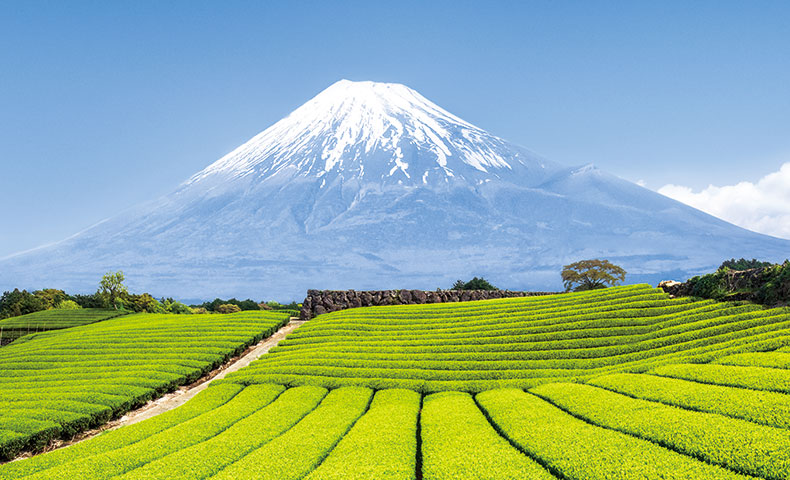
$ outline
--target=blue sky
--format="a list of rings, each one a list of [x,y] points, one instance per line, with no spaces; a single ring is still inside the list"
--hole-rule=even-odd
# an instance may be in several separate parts
[[[756,211],[790,185],[770,180],[790,158],[790,2],[633,2],[268,2],[216,1],[52,2],[0,1],[0,201],[5,206],[0,236],[0,257],[61,239],[137,203],[169,192],[180,182],[261,131],[340,78],[404,83],[466,120],[554,160],[569,165],[589,163],[656,190],[670,184],[690,203],[733,198],[726,190],[706,190],[709,183],[723,188],[745,182],[755,188],[771,183]],[[747,220],[756,214],[740,212]]]

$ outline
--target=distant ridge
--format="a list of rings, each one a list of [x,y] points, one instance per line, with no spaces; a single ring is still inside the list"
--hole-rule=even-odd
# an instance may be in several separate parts
[[[0,260],[0,288],[56,286],[74,291],[92,291],[102,272],[123,268],[132,289],[192,299],[220,296],[245,296],[286,300],[302,298],[306,289],[433,289],[473,275],[483,275],[496,284],[511,289],[550,290],[560,288],[559,266],[583,258],[604,257],[627,268],[629,281],[655,282],[667,278],[681,279],[717,266],[723,259],[743,257],[780,261],[789,255],[790,242],[747,231],[589,166],[564,167],[490,134],[434,104],[412,89],[398,84],[341,80],[244,144],[191,177],[169,195],[134,208],[59,243]]]

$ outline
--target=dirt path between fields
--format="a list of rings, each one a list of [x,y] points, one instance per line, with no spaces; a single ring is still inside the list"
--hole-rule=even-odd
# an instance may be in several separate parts
[[[280,329],[271,336],[250,347],[237,357],[235,357],[192,384],[181,387],[175,391],[150,402],[135,410],[128,412],[123,416],[98,428],[79,434],[69,441],[55,441],[43,451],[46,452],[74,444],[91,438],[107,430],[112,430],[126,425],[130,425],[147,419],[181,406],[200,392],[207,388],[212,381],[223,378],[229,373],[239,370],[266,353],[287,335],[305,322],[292,317],[289,323]],[[29,452],[15,459],[16,460],[31,456]]]
[[[157,399],[136,410],[129,412],[122,417],[106,425],[102,430],[114,429],[126,425],[134,424],[180,406],[208,387],[212,381],[223,378],[229,373],[239,370],[266,353],[288,334],[305,322],[294,318],[287,325],[281,328],[271,336],[250,347],[238,357],[232,359],[217,369],[190,385],[184,386],[173,392]]]

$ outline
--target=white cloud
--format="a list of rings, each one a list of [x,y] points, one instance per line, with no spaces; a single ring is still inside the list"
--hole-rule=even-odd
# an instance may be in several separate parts
[[[661,187],[657,192],[747,229],[774,236],[790,239],[790,162],[782,165],[779,171],[768,174],[756,183],[743,182],[733,185],[720,187],[711,185],[699,192],[694,192],[691,188],[672,184]]]

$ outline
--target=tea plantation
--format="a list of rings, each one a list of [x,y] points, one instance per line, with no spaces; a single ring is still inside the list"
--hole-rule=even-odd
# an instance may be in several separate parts
[[[0,349],[0,457],[10,458],[23,450],[38,450],[54,438],[68,438],[81,431],[98,426],[183,384],[190,383],[288,322],[289,315],[259,312],[244,312],[230,315],[182,315],[142,314],[128,315],[83,326],[28,335]]]
[[[361,308],[323,315],[303,325],[259,360],[215,383],[185,405],[145,421],[107,432],[72,446],[0,466],[0,479],[457,479],[790,479],[790,310],[673,298],[647,286],[630,286],[583,293],[465,303]],[[170,345],[170,365],[219,345],[231,326]],[[34,351],[57,351],[78,379],[90,366],[61,342]],[[116,339],[116,331],[90,332],[99,325],[122,322],[123,318],[81,328],[83,337]],[[23,363],[35,363],[33,351],[4,371],[3,383],[24,370]],[[30,394],[28,411],[45,411],[49,396]],[[103,396],[98,376],[80,388]],[[122,378],[106,360],[103,368],[111,378]],[[28,339],[29,347],[58,336]],[[157,327],[137,334],[157,336]],[[233,315],[223,321],[229,325],[242,318]]]
[[[462,303],[360,308],[325,314],[299,328],[263,358],[227,379],[244,385],[269,382],[288,385],[361,386],[372,388],[405,388],[424,393],[452,390],[474,393],[501,387],[529,388],[543,383],[561,381],[584,381],[600,375],[622,371],[643,372],[666,364],[707,362],[729,354],[773,349],[783,346],[790,336],[790,309],[766,309],[753,305],[738,306],[711,300],[670,299],[661,291],[642,284],[583,293]]]
[[[65,309],[56,309],[46,310],[0,320],[0,341],[6,342],[32,333],[43,331],[67,328],[98,322],[123,315],[127,312],[110,309],[100,309],[86,308],[73,310]]]

